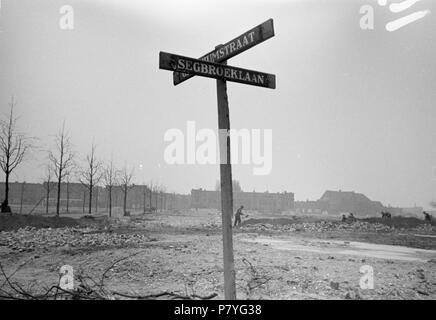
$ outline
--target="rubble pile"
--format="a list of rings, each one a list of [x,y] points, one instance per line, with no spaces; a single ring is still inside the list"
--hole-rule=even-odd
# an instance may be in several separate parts
[[[138,245],[150,241],[150,238],[142,234],[122,234],[103,232],[99,232],[95,229],[89,228],[60,228],[54,229],[50,228],[42,229],[38,229],[31,227],[27,227],[14,231],[4,231],[0,232],[0,246],[5,246],[17,252],[29,252],[38,249],[45,249],[57,247],[63,249],[70,249],[74,247],[116,247],[130,245]]]
[[[246,225],[242,228],[253,229],[263,231],[269,230],[278,231],[285,231],[296,232],[300,231],[309,232],[318,232],[341,231],[347,231],[351,232],[355,231],[362,232],[375,232],[390,233],[388,232],[411,230],[411,229],[396,228],[394,227],[379,223],[371,223],[359,221],[351,223],[343,223],[332,221],[320,221],[318,222],[310,222],[294,223],[285,225],[273,224],[254,224]],[[412,231],[419,232],[436,232],[436,227],[428,224],[424,225],[421,225],[412,229]]]
[[[413,229],[413,231],[415,231],[419,233],[436,233],[436,226],[434,225],[428,224],[425,224],[418,226]]]

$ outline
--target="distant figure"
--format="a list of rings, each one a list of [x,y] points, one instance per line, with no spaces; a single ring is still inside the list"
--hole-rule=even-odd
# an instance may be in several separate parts
[[[391,217],[391,213],[387,212],[383,212],[383,211],[381,212],[382,218],[383,219],[390,219]]]
[[[425,216],[424,220],[428,222],[432,222],[432,215],[431,215],[428,213],[424,211],[423,213]]]
[[[344,214],[342,214],[342,220],[340,221],[345,222],[354,222],[358,219],[355,218],[353,213],[348,213],[348,217]]]
[[[245,207],[242,205],[241,206],[237,211],[235,214],[235,218],[234,227],[240,227],[241,223],[241,216],[245,214],[242,213],[242,209]]]
[[[6,200],[4,200],[1,205],[1,213],[12,213],[10,206],[8,205],[8,201]]]

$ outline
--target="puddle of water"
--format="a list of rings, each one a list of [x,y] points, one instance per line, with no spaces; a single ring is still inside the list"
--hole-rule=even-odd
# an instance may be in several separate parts
[[[432,235],[420,234],[412,234],[412,236],[420,237],[431,238],[436,238],[436,235]],[[411,234],[400,233],[397,235],[406,236],[410,236]]]
[[[436,238],[436,235],[426,235],[414,234],[414,236],[421,237]]]
[[[256,239],[243,239],[247,242],[258,243],[266,245],[271,245],[274,249],[283,250],[299,251],[316,253],[331,254],[337,254],[352,255],[386,259],[409,261],[417,261],[426,262],[427,260],[436,258],[436,250],[429,250],[405,247],[401,246],[383,245],[359,242],[329,241],[317,241],[308,245],[295,243],[295,241],[289,240],[275,239],[260,238]]]

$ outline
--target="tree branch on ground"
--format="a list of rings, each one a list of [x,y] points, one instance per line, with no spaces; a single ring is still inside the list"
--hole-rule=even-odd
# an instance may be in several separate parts
[[[246,283],[246,286],[241,288],[245,291],[245,292],[250,299],[252,295],[254,291],[254,290],[264,285],[267,285],[269,281],[271,281],[273,278],[263,273],[258,271],[248,259],[244,258],[242,258],[242,262],[248,267],[249,273],[249,278]]]
[[[182,295],[178,293],[166,291],[147,295],[138,295],[110,290],[104,286],[104,279],[107,273],[118,263],[128,259],[142,252],[141,251],[117,260],[108,267],[101,276],[100,282],[95,281],[92,277],[86,275],[81,272],[76,275],[78,286],[73,290],[68,290],[61,288],[59,284],[53,285],[47,288],[37,289],[39,293],[35,292],[34,287],[25,290],[21,284],[12,281],[12,277],[24,264],[17,268],[11,275],[7,275],[1,263],[0,264],[0,275],[5,279],[0,289],[0,298],[14,300],[46,300],[51,299],[55,300],[59,299],[80,300],[114,300],[117,296],[125,298],[141,300],[151,300],[163,297],[169,297],[184,300],[191,300],[196,299],[207,300],[215,298],[218,294],[214,293],[204,296],[194,293],[190,295]],[[2,288],[6,286],[7,284],[7,288]]]

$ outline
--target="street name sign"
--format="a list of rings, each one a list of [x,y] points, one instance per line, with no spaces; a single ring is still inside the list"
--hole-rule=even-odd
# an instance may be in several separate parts
[[[182,56],[164,52],[160,52],[159,68],[167,70],[180,72],[228,81],[236,82],[256,86],[275,89],[275,75],[241,68],[224,65]]]

